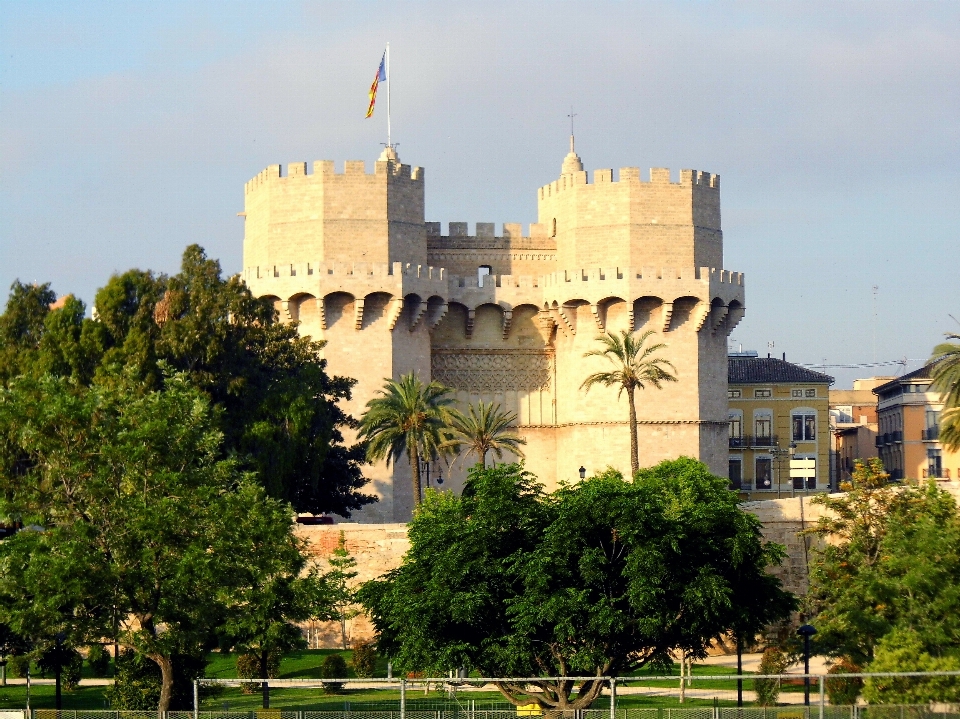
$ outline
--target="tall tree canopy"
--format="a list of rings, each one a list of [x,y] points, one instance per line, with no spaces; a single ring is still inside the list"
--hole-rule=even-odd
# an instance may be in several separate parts
[[[314,575],[301,576],[305,561],[293,528],[290,506],[269,497],[232,459],[223,459],[221,431],[208,398],[180,374],[165,378],[161,389],[147,391],[132,370],[90,387],[49,375],[36,379],[21,376],[0,391],[0,512],[20,521],[25,528],[0,542],[0,620],[24,637],[48,637],[63,631],[75,647],[113,637],[157,664],[164,678],[159,710],[170,709],[177,657],[201,654],[220,626],[242,630],[254,641],[270,641],[269,624],[305,618],[311,605],[288,597],[318,594],[299,587],[317,581]]]
[[[734,627],[753,632],[790,612],[795,601],[765,569],[782,558],[783,548],[762,541],[758,519],[740,510],[724,479],[712,476],[702,463],[681,458],[638,473],[632,482],[612,470],[549,495],[519,464],[472,469],[462,497],[430,492],[409,527],[411,546],[401,567],[362,587],[360,594],[378,632],[378,646],[400,669],[441,671],[462,666],[474,667],[484,676],[615,676],[651,664],[668,664],[671,650],[681,649],[691,656],[703,656],[709,641]],[[568,682],[542,680],[530,686],[501,683],[497,687],[515,705],[533,701],[548,709],[588,708],[603,688],[603,681]],[[737,609],[748,604],[756,609],[751,627]]]
[[[818,653],[847,659],[869,671],[923,671],[929,669],[960,669],[960,517],[953,497],[931,483],[924,487],[890,486],[879,458],[857,463],[849,493],[839,497],[821,496],[813,499],[831,510],[810,532],[829,540],[817,553],[811,567],[811,585],[806,602],[818,631],[813,640]],[[960,682],[953,680],[951,695],[942,694],[943,681],[900,679],[868,682],[867,691],[873,701],[891,701],[946,700],[960,696]]]
[[[70,296],[56,309],[49,308],[54,296],[48,285],[37,287],[15,283],[0,323],[0,381],[5,383],[19,375],[38,377],[47,372],[88,385],[113,382],[119,367],[148,389],[161,388],[170,372],[176,372],[208,396],[217,412],[224,456],[235,456],[244,468],[254,470],[270,495],[291,502],[299,511],[332,512],[346,516],[375,499],[361,491],[366,482],[360,468],[365,459],[362,445],[344,446],[342,428],[357,425],[336,403],[348,397],[354,380],[328,376],[316,342],[297,335],[295,326],[279,322],[270,300],[254,298],[238,277],[224,279],[218,262],[208,258],[198,245],[185,249],[180,273],[169,277],[135,269],[114,277],[96,294],[94,318],[86,318],[83,303]]]

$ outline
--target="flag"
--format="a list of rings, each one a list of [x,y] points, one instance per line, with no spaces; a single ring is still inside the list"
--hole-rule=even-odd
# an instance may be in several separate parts
[[[368,118],[373,117],[377,91],[379,83],[387,80],[385,65],[385,53],[384,53],[376,75],[369,92],[369,96],[370,100],[368,109],[365,117]]]

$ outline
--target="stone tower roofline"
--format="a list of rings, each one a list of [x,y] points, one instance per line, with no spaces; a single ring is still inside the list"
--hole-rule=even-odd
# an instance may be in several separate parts
[[[538,199],[543,199],[578,185],[603,184],[622,182],[635,182],[649,184],[641,179],[639,167],[624,167],[619,170],[618,179],[613,179],[613,169],[598,169],[594,171],[594,182],[590,183],[587,171],[579,171],[562,174],[560,178],[539,188]],[[650,184],[670,184],[683,187],[692,186],[720,191],[720,175],[685,168],[680,171],[680,180],[677,184],[671,181],[671,172],[669,168],[650,168]]]
[[[425,178],[424,169],[417,166],[413,167],[390,160],[375,162],[373,173],[366,173],[366,162],[362,160],[345,160],[343,172],[336,172],[334,160],[319,160],[312,163],[312,169],[308,174],[308,163],[304,162],[289,163],[284,174],[282,165],[270,165],[245,184],[245,195],[254,192],[266,183],[281,181],[296,181],[300,179],[320,179],[325,182],[343,180],[358,175],[390,177],[399,180],[405,180],[422,184]]]

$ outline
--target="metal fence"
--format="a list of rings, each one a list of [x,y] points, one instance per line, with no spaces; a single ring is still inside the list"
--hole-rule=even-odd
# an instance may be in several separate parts
[[[154,711],[73,710],[34,709],[19,711],[0,711],[1,719],[401,719],[400,711],[295,711],[266,709],[247,711],[170,711],[159,714]],[[818,719],[820,706],[782,706],[778,707],[693,707],[687,708],[663,707],[615,709],[615,719]],[[927,704],[920,705],[824,706],[824,719],[960,719],[960,705]],[[410,710],[404,712],[405,719],[518,719],[517,710],[463,710],[420,711]],[[548,713],[546,716],[568,719],[607,719],[609,713],[606,709]]]

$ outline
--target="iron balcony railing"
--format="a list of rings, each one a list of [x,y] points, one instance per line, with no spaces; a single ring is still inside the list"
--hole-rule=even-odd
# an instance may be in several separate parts
[[[935,426],[927,428],[923,430],[922,439],[925,441],[937,441],[939,437],[940,430],[939,425],[935,425]]]

